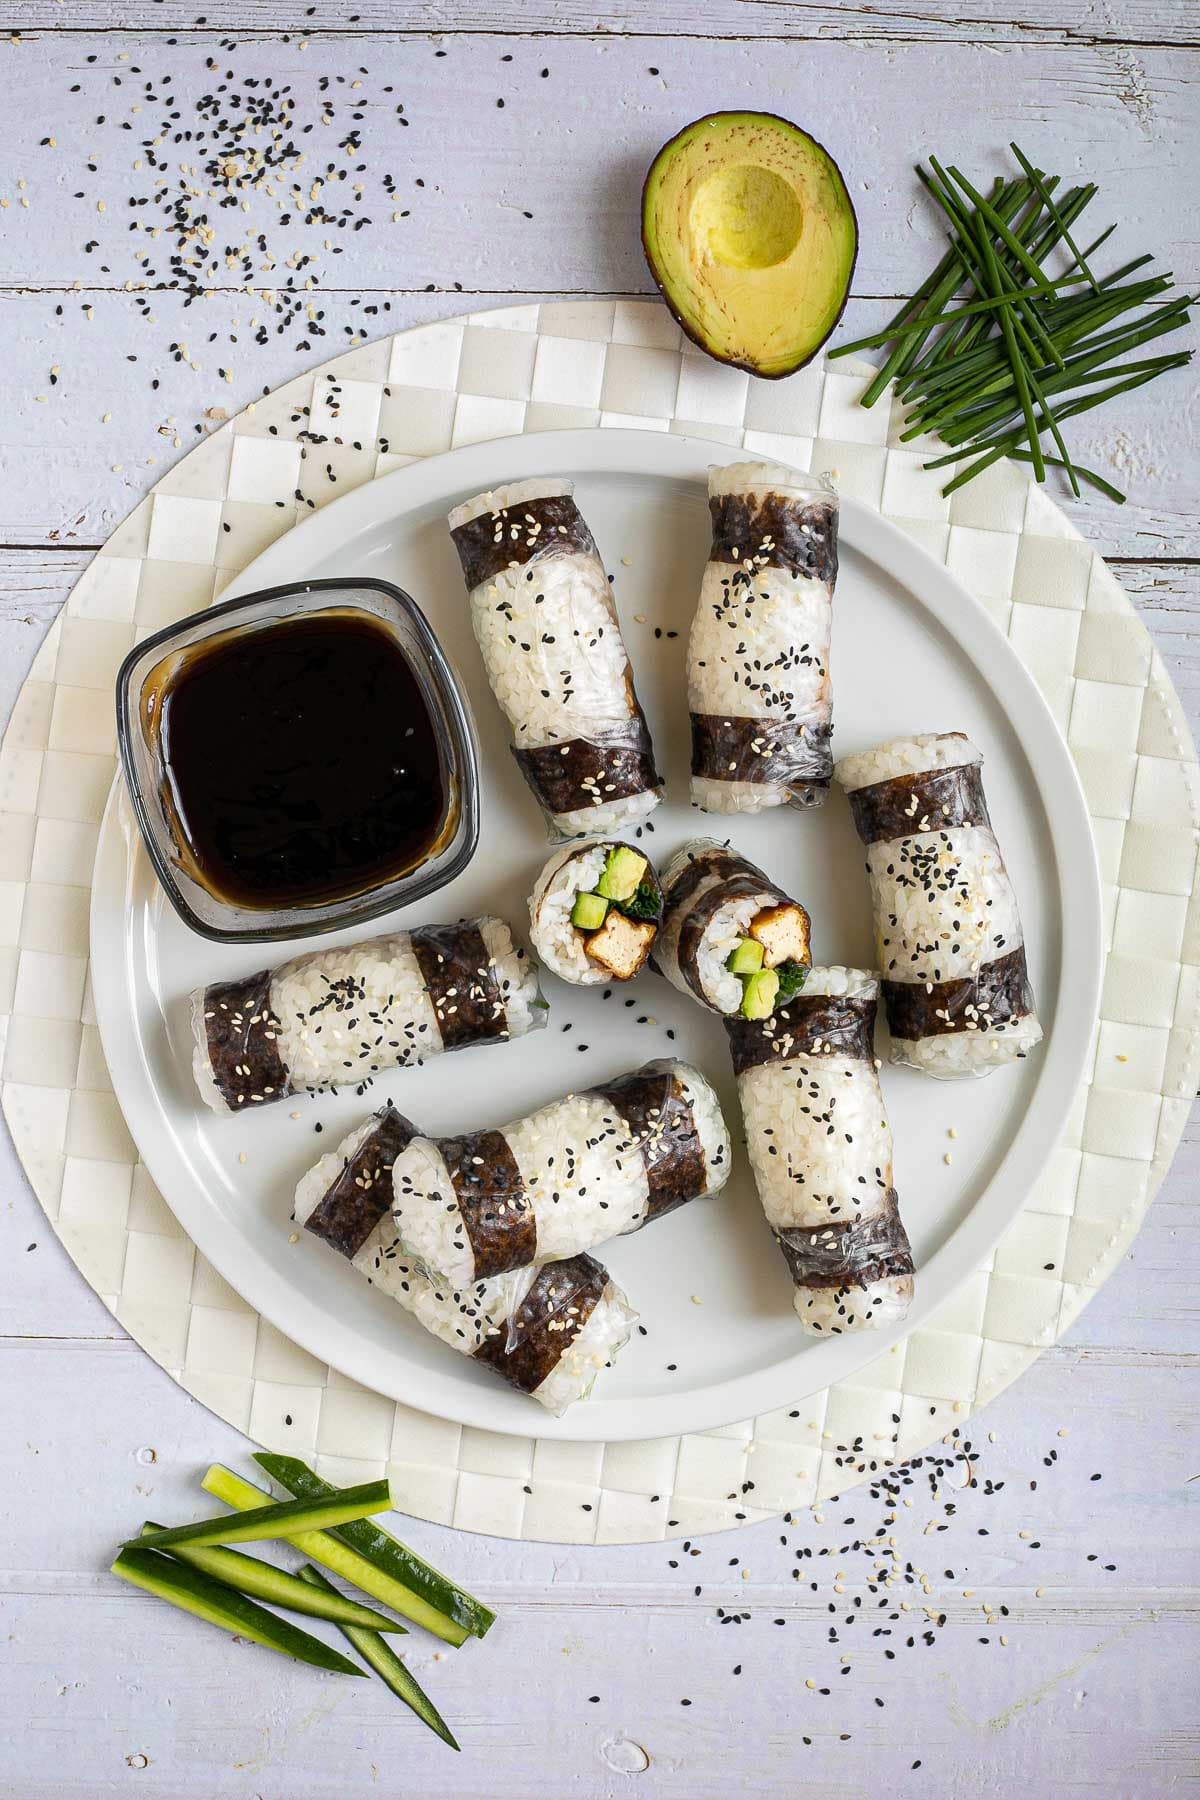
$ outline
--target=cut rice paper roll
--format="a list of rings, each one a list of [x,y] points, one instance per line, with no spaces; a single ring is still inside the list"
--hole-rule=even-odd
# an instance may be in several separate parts
[[[806,807],[823,804],[832,774],[830,653],[833,597],[838,565],[838,496],[830,482],[774,464],[745,462],[709,470],[712,541],[688,644],[688,683],[692,741],[691,798],[696,807],[718,813],[756,812],[778,806]]]
[[[662,786],[605,569],[591,534],[574,501],[572,482],[558,478],[538,478],[515,483],[478,496],[451,511],[448,522],[470,596],[472,622],[492,690],[510,724],[513,753],[557,837],[574,837],[619,831],[644,819],[660,802]]]
[[[691,1201],[720,1190],[729,1176],[729,1138],[717,1098],[704,1076],[687,1064],[663,1061],[555,1101],[500,1130],[488,1129],[453,1138],[416,1138],[397,1158],[392,1171],[394,1223],[405,1254],[434,1281],[458,1287],[532,1265],[575,1256],[613,1237],[634,1231]]]
[[[194,1047],[193,1072],[202,1097],[218,1113],[238,1112],[302,1092],[368,1082],[375,1072],[419,1063],[442,1052],[519,1037],[545,1024],[546,1008],[540,997],[537,966],[501,919],[488,916],[451,925],[432,925],[298,956],[277,969],[196,990],[191,997]]]
[[[722,1015],[766,1016],[802,988],[811,958],[809,916],[805,908],[780,890],[760,869],[725,844],[709,839],[695,839],[684,845],[669,862],[661,875],[664,903],[663,923],[654,957],[655,965],[677,989]]]
[[[612,1363],[629,1338],[636,1317],[623,1292],[594,1257],[583,1255],[479,1282],[461,1291],[436,1285],[403,1255],[392,1220],[392,1168],[396,1158],[416,1135],[416,1128],[389,1103],[354,1131],[304,1176],[295,1193],[294,1220],[349,1260],[369,1281],[393,1298],[428,1331],[457,1352],[470,1356],[557,1415],[588,1394],[599,1372]]]
[[[872,1046],[879,983],[872,974],[853,969],[814,967],[802,993],[770,1019],[726,1021],[753,1171],[762,1207],[793,1278],[795,1310],[806,1332],[822,1337],[895,1325],[904,1318],[913,1294],[913,1260],[893,1185],[892,1140]]]
[[[542,964],[566,982],[582,986],[632,979],[645,964],[657,935],[663,911],[663,898],[657,875],[645,854],[624,843],[603,840],[582,845],[569,845],[554,854],[541,871],[529,901],[532,943]]]
[[[839,761],[836,776],[848,795],[858,833],[866,848],[885,1007],[892,1040],[891,1060],[942,1078],[981,1076],[1025,1056],[1043,1037],[1028,975],[1022,927],[1015,894],[989,818],[981,777],[982,753],[964,734],[955,732],[902,737]]]

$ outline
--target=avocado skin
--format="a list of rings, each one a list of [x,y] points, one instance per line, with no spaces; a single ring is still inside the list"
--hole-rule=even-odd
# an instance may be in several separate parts
[[[840,324],[849,298],[861,241],[857,214],[843,176],[847,205],[854,230],[854,249],[846,279],[845,296],[827,334],[794,362],[777,370],[765,371],[752,362],[722,352],[692,328],[677,309],[660,274],[646,231],[646,203],[651,176],[661,160],[698,124],[723,122],[744,116],[744,108],[711,113],[689,122],[661,147],[652,160],[642,187],[640,235],[644,255],[654,282],[668,309],[687,337],[714,360],[742,370],[763,380],[782,380],[797,372],[813,360]],[[803,132],[841,174],[840,166],[819,140],[781,115],[761,112],[760,117]]]

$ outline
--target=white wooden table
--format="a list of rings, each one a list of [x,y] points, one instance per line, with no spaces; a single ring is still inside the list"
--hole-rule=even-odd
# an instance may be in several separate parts
[[[862,1551],[836,1552],[875,1530],[887,1509],[860,1490],[825,1514],[679,1546],[578,1550],[480,1540],[417,1524],[412,1540],[488,1598],[503,1616],[488,1642],[440,1659],[416,1636],[410,1656],[464,1742],[457,1760],[379,1688],[304,1673],[123,1590],[103,1573],[114,1541],[143,1513],[186,1517],[200,1465],[247,1449],[129,1343],[57,1247],[6,1141],[0,1151],[0,1509],[0,1794],[22,1800],[127,1792],[144,1796],[543,1795],[664,1795],[1056,1792],[1147,1796],[1195,1790],[1197,1728],[1186,1672],[1197,1651],[1196,1492],[1196,1238],[1200,1140],[1192,1133],[1125,1265],[1071,1334],[969,1429],[976,1486],[933,1500],[922,1472],[885,1530],[927,1582],[893,1590],[909,1607],[880,1639]],[[1154,250],[1185,284],[1200,286],[1200,14],[1189,0],[946,0],[639,0],[594,10],[587,0],[493,0],[465,8],[431,0],[200,0],[24,0],[1,54],[7,104],[0,119],[0,703],[6,711],[38,642],[89,555],[198,429],[351,340],[463,309],[527,297],[648,292],[635,226],[639,178],[657,144],[691,117],[719,107],[759,106],[801,119],[847,170],[864,234],[849,325],[868,329],[934,260],[934,230],[909,169],[928,150],[990,172],[1012,136],[1049,166],[1102,184],[1096,214],[1125,221],[1120,248]],[[183,119],[224,73],[290,84],[297,124],[319,120],[323,77],[336,103],[330,150],[357,107],[363,149],[336,152],[373,223],[358,232],[269,218],[272,250],[310,253],[327,335],[296,351],[297,330],[257,344],[251,317],[275,318],[230,264],[190,308],[179,290],[137,291],[136,248],[166,252],[128,228],[151,178],[133,165],[160,96],[173,94]],[[1079,451],[1130,491],[1125,509],[1092,495],[1070,510],[1141,605],[1194,720],[1200,710],[1200,472],[1195,381],[1184,374],[1080,422]],[[217,252],[259,221],[214,211]],[[163,150],[173,184],[187,146]]]

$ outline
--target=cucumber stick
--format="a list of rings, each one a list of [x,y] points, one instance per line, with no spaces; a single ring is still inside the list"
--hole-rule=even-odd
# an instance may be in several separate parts
[[[334,1490],[333,1497],[319,1502],[293,1501],[256,1506],[235,1522],[223,1516],[156,1532],[139,1541],[142,1547],[166,1549],[184,1543],[221,1545],[232,1542],[258,1541],[288,1536],[292,1530],[304,1531],[338,1524],[391,1507],[390,1487],[385,1480],[343,1490]],[[136,1545],[139,1539],[127,1541]]]
[[[330,1671],[359,1676],[364,1672],[337,1651],[204,1572],[149,1549],[124,1546],[110,1567],[113,1574],[208,1622],[300,1661]]]
[[[377,1632],[352,1626],[338,1626],[344,1636],[392,1691],[410,1707],[440,1738],[458,1752],[460,1747],[439,1713],[414,1677],[394,1651]],[[305,1565],[300,1572],[302,1578],[321,1590],[334,1591],[319,1571],[310,1565]]]
[[[420,1594],[428,1603],[481,1639],[495,1621],[495,1613],[371,1520],[359,1520],[334,1528],[333,1535],[405,1586]],[[255,1459],[272,1479],[299,1499],[317,1500],[332,1494],[335,1490],[297,1457],[270,1453],[256,1453]]]
[[[298,1576],[257,1559],[222,1547],[200,1547],[184,1544],[164,1553],[234,1588],[241,1594],[310,1616],[380,1632],[404,1633],[406,1628],[394,1620],[346,1598],[332,1588],[326,1593],[316,1591],[310,1582],[302,1582]],[[142,1525],[143,1537],[164,1529],[152,1521]]]
[[[389,1572],[377,1566],[326,1531],[289,1532],[288,1541],[301,1552],[417,1625],[424,1627],[454,1647],[460,1645],[468,1634],[467,1627],[444,1613]],[[259,1508],[270,1497],[261,1489],[219,1464],[209,1467],[201,1485],[223,1503],[243,1511]]]

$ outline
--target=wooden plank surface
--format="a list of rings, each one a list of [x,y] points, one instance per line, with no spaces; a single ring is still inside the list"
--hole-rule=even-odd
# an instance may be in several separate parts
[[[968,9],[957,0],[874,0],[868,7],[823,0],[660,0],[652,4],[589,5],[586,0],[554,0],[546,7],[529,0],[495,0],[467,9],[443,0],[354,0],[353,11],[334,0],[206,0],[202,15],[212,31],[275,33],[285,30],[306,37],[330,31],[436,34],[441,39],[492,32],[532,35],[542,39],[598,33],[638,37],[665,35],[715,39],[836,38],[854,42],[958,41],[984,43],[1068,41],[1111,44],[1119,48],[1200,41],[1192,0],[1065,0],[973,0]],[[19,16],[21,32],[75,30],[187,31],[199,17],[196,0],[24,0]]]
[[[927,1583],[871,1594],[860,1540],[885,1514],[862,1490],[815,1516],[676,1546],[589,1550],[498,1543],[413,1523],[413,1542],[481,1591],[503,1614],[488,1643],[441,1655],[414,1633],[412,1663],[462,1735],[456,1760],[376,1687],[306,1674],[120,1590],[101,1573],[114,1541],[151,1508],[175,1518],[200,1511],[195,1475],[214,1456],[239,1463],[247,1447],[137,1351],[75,1272],[33,1200],[7,1141],[0,1143],[0,1435],[8,1450],[0,1518],[0,1797],[67,1800],[127,1789],[155,1800],[306,1800],[343,1795],[660,1796],[1068,1793],[1161,1796],[1195,1791],[1200,1760],[1186,1671],[1200,1641],[1195,1472],[1200,1131],[1195,1124],[1125,1264],[1062,1343],[969,1428],[976,1488],[952,1445],[940,1499],[919,1478],[894,1510],[895,1559],[927,1572]],[[351,340],[470,307],[570,293],[649,292],[636,240],[636,190],[648,155],[685,120],[717,105],[766,105],[800,116],[842,156],[864,224],[864,250],[847,329],[871,329],[932,260],[937,233],[911,182],[910,162],[930,148],[991,168],[1011,135],[1073,177],[1093,176],[1130,252],[1151,247],[1195,286],[1200,280],[1200,29],[1187,0],[972,1],[705,0],[617,6],[497,0],[476,8],[320,0],[24,0],[18,41],[0,45],[9,104],[0,123],[0,526],[0,717],[90,550],[212,419]],[[146,176],[134,167],[149,108],[139,81],[194,102],[210,79],[204,61],[292,85],[299,119],[316,121],[322,76],[339,88],[334,124],[311,134],[315,166],[361,109],[365,229],[332,233],[321,223],[282,232],[263,195],[221,217],[232,244],[255,231],[313,256],[325,337],[252,339],[259,298],[225,277],[191,307],[179,291],[131,292],[146,234],[127,230]],[[1200,465],[1191,377],[1101,414],[1078,448],[1130,488],[1124,510],[1089,496],[1071,515],[1116,569],[1153,631],[1193,722],[1200,716]],[[914,1607],[881,1640],[869,1618],[880,1597]]]

